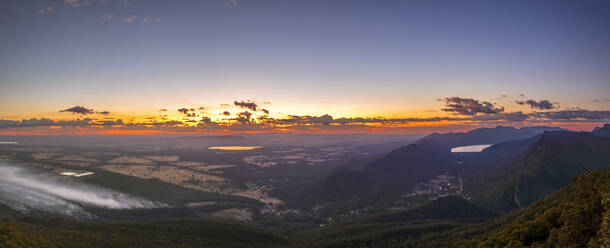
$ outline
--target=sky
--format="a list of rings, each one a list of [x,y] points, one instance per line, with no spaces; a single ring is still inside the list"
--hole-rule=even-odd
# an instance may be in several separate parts
[[[551,125],[586,131],[610,120],[610,1],[406,1],[178,0],[34,0],[30,1],[6,0],[0,2],[0,134],[183,133],[287,132],[338,133],[421,133],[470,129],[479,126],[512,125]]]

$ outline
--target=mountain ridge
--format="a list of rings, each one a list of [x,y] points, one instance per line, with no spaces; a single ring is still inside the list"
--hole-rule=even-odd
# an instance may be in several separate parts
[[[592,131],[591,133],[594,135],[599,136],[606,137],[610,137],[610,124],[605,124],[601,127],[595,127]]]
[[[348,171],[338,171],[323,179],[306,192],[304,198],[314,202],[339,201],[358,195],[367,198],[403,193],[416,184],[430,179],[455,165],[457,161],[457,156],[451,153],[451,148],[458,146],[495,143],[528,138],[549,130],[565,130],[557,127],[542,127],[542,126],[517,128],[500,126],[493,128],[480,128],[462,133],[434,134],[428,135],[413,143],[396,149],[382,157],[372,161],[359,170]]]
[[[508,211],[515,208],[521,208],[527,206],[536,200],[568,184],[571,178],[589,171],[601,169],[610,162],[610,139],[596,136],[583,132],[572,132],[557,131],[553,132],[546,132],[536,137],[535,144],[527,150],[525,155],[521,157],[496,173],[497,182],[492,186],[475,197],[475,202],[487,207],[503,211]]]

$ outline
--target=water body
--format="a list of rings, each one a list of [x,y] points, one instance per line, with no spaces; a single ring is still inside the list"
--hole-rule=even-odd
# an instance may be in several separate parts
[[[479,145],[473,145],[456,147],[451,149],[452,154],[453,153],[464,152],[480,152],[486,148],[487,148],[493,145],[491,144],[483,144]]]
[[[210,147],[207,149],[214,150],[222,150],[239,151],[252,150],[262,148],[262,146],[212,146],[214,147]]]

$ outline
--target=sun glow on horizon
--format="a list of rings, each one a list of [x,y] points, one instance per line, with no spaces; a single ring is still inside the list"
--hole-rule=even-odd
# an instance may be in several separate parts
[[[220,150],[237,151],[245,151],[259,149],[263,147],[261,146],[212,146],[214,147],[210,147],[207,149],[214,150]]]

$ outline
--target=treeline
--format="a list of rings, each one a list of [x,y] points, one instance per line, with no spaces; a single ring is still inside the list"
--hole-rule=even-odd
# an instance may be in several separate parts
[[[196,220],[137,221],[107,222],[94,223],[90,222],[80,222],[61,219],[16,220],[0,220],[0,248],[28,248],[32,247],[45,248],[85,247],[89,248],[128,247],[132,248],[145,247],[173,248],[194,247],[266,247],[285,243],[283,239],[269,232],[241,225],[228,224]]]

